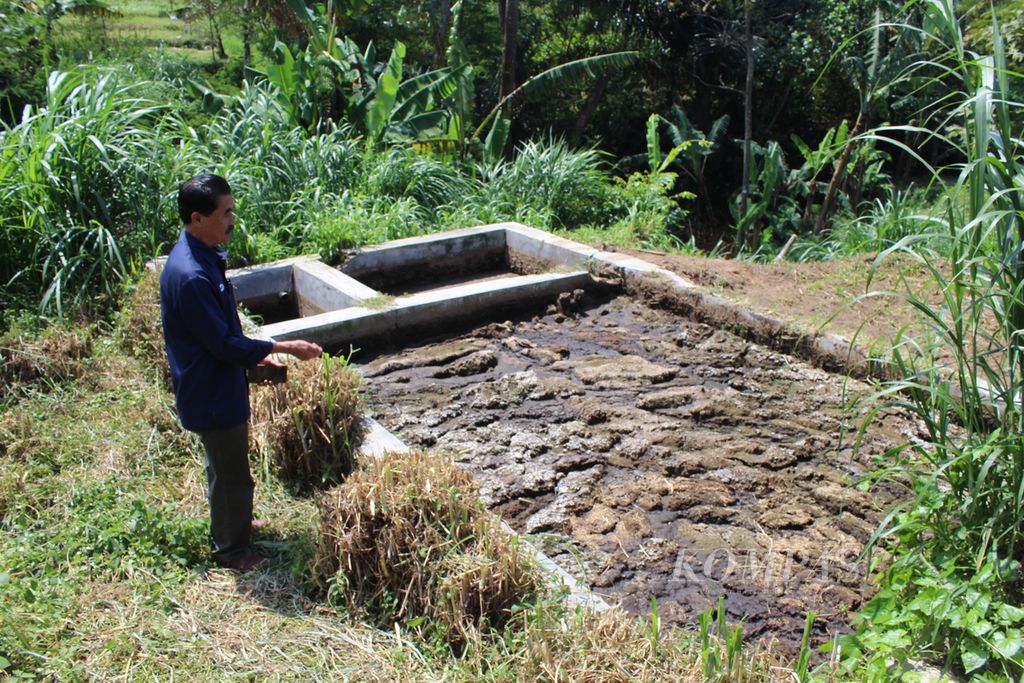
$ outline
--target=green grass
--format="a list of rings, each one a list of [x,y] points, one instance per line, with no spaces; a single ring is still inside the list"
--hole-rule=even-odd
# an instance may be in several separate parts
[[[102,18],[92,18],[65,14],[55,25],[58,45],[72,57],[83,59],[92,53],[100,57],[105,55],[115,60],[120,56],[144,54],[162,48],[172,57],[200,65],[221,61],[242,60],[243,46],[240,29],[234,25],[225,27],[220,33],[228,58],[220,61],[211,51],[208,24],[201,18],[189,19],[171,18],[171,13],[185,5],[156,0],[115,0],[109,3],[112,14]],[[266,57],[254,52],[257,67]]]
[[[934,88],[935,99],[925,112],[937,143],[946,146],[948,157],[963,160],[948,167],[924,166],[938,187],[940,176],[956,177],[945,189],[940,211],[930,217],[947,239],[946,260],[916,247],[930,236],[910,234],[881,254],[913,259],[928,271],[938,304],[911,291],[896,294],[914,309],[922,334],[901,333],[894,342],[887,366],[894,379],[881,385],[875,398],[916,416],[923,436],[891,450],[876,476],[906,489],[906,502],[891,510],[871,540],[890,555],[879,575],[880,592],[860,611],[858,633],[840,641],[865,680],[892,680],[891,663],[926,656],[947,670],[978,681],[1017,680],[1024,674],[1024,596],[1019,579],[1024,547],[1024,359],[1019,337],[1024,326],[1024,277],[1019,256],[1024,234],[1024,157],[1013,121],[1019,119],[1021,105],[1013,98],[1011,84],[1021,76],[1009,70],[997,21],[992,26],[993,54],[982,58],[966,50],[960,21],[951,1],[925,4],[933,56],[916,64],[911,76]],[[870,134],[883,141],[903,134],[903,126]]]

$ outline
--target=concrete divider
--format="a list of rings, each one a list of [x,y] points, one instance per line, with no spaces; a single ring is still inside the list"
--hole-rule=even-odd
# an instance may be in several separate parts
[[[508,277],[438,290],[432,290],[384,302],[385,310],[378,310],[357,306],[263,326],[261,337],[274,340],[303,339],[316,342],[328,348],[342,348],[368,339],[390,337],[400,332],[425,331],[439,331],[443,326],[457,321],[478,318],[493,310],[515,304],[526,304],[539,299],[552,298],[563,292],[589,286],[592,281],[587,272],[577,272]]]
[[[300,316],[305,317],[357,305],[362,301],[377,296],[378,292],[360,282],[317,260],[310,260],[294,264],[292,275]]]

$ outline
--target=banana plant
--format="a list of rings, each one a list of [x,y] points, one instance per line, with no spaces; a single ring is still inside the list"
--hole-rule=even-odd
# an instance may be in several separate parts
[[[499,150],[503,151],[506,144],[511,121],[511,115],[508,110],[515,99],[556,85],[560,86],[601,76],[612,69],[624,67],[632,63],[640,56],[637,51],[623,51],[578,59],[552,67],[528,79],[521,85],[500,100],[482,120],[468,140],[468,144],[476,143],[487,126],[491,126],[485,146],[488,155],[493,155]]]

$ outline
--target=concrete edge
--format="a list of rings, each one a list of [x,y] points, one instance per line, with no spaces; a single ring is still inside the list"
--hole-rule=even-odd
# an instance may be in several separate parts
[[[377,296],[379,292],[318,260],[293,264],[292,275],[296,298],[299,302],[300,316],[306,316],[355,305],[364,300]]]
[[[435,233],[400,239],[364,247],[350,254],[341,267],[341,271],[357,279],[367,273],[395,267],[433,263],[452,257],[452,250],[469,245],[476,251],[492,251],[499,252],[505,250],[505,230],[500,223]]]
[[[627,294],[662,305],[693,319],[730,330],[750,340],[781,352],[797,356],[829,371],[851,375],[859,378],[883,376],[882,370],[872,365],[867,354],[842,335],[802,330],[797,326],[717,296],[672,272],[635,257],[595,249],[577,242],[517,223],[506,223],[507,242],[510,253],[516,251],[532,259],[563,266],[587,268],[594,276],[621,280]]]
[[[312,316],[266,325],[260,331],[261,338],[279,341],[303,338],[328,346],[341,346],[361,340],[390,334],[407,327],[434,325],[441,322],[481,314],[489,308],[529,299],[555,295],[562,292],[589,286],[592,277],[585,271],[508,277],[438,290],[433,290],[395,299],[389,308],[377,310],[353,306]]]
[[[592,592],[590,588],[559,566],[531,542],[517,532],[505,521],[501,520],[501,528],[518,541],[520,545],[537,563],[552,581],[560,583],[568,591],[563,603],[570,608],[582,607],[600,611],[610,609],[611,605],[601,597]],[[367,416],[364,420],[366,430],[363,441],[359,449],[359,455],[363,457],[378,458],[389,452],[404,453],[410,452],[410,448],[396,436],[373,419]]]

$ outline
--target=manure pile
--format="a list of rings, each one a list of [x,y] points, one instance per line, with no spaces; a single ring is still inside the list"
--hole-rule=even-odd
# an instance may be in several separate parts
[[[847,628],[848,616],[864,599],[864,568],[854,562],[892,495],[886,492],[864,493],[853,487],[873,456],[917,434],[914,426],[900,416],[884,415],[867,433],[862,451],[854,456],[852,431],[842,438],[845,402],[868,387],[707,326],[622,298],[584,302],[575,312],[550,308],[546,315],[484,326],[462,336],[378,356],[362,365],[372,415],[411,446],[448,452],[478,478],[484,502],[522,533],[537,534],[544,551],[603,595],[638,614],[649,613],[653,595],[664,623],[683,623],[723,599],[730,618],[743,622],[748,638],[777,638],[785,651],[797,648],[807,610],[820,614],[814,637],[816,644]]]

